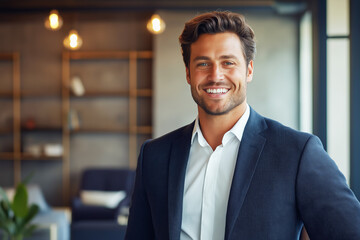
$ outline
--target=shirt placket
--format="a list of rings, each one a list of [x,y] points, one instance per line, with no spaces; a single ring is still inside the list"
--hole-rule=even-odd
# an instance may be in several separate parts
[[[215,198],[217,182],[218,171],[223,147],[219,145],[215,150],[210,156],[206,168],[203,189],[202,207],[201,222],[201,229],[200,240],[212,240],[214,225],[213,227],[215,215]]]

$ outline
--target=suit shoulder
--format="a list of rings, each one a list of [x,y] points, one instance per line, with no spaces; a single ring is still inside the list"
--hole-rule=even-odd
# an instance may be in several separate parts
[[[314,138],[319,142],[321,142],[318,137],[312,134],[300,131],[284,125],[277,121],[268,118],[264,118],[267,125],[267,129],[266,129],[265,133],[268,137],[279,138],[283,141],[280,141],[284,144],[296,143],[302,145],[306,144],[307,143],[309,139]]]
[[[178,138],[188,134],[192,132],[194,124],[194,122],[190,124],[179,128],[164,135],[154,139],[152,139],[146,142],[146,147],[150,147],[152,149],[156,149],[160,148],[165,149],[170,146],[173,141]]]
[[[245,130],[248,128],[249,131],[253,133],[260,133],[265,137],[269,139],[278,139],[279,137],[284,138],[288,138],[301,139],[306,141],[314,135],[296,130],[290,127],[286,126],[281,123],[277,121],[263,116],[251,108],[250,117],[248,121],[247,126]]]

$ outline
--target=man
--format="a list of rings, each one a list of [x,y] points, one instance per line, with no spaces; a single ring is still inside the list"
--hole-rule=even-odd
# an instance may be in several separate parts
[[[301,229],[305,226],[311,239],[360,239],[360,204],[346,184],[345,179],[323,148],[319,139],[312,135],[295,131],[267,118],[262,117],[249,107],[246,101],[247,83],[252,80],[255,50],[254,34],[241,15],[228,12],[214,12],[201,15],[187,22],[180,38],[187,79],[193,98],[198,106],[198,116],[193,123],[157,139],[143,143],[139,157],[135,187],[132,199],[126,239],[218,240],[223,239],[282,239],[286,240],[299,239]]]

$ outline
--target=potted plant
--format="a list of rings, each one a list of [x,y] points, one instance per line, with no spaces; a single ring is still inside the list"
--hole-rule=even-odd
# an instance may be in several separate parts
[[[3,240],[21,240],[25,237],[30,236],[32,232],[36,229],[36,225],[30,223],[33,218],[35,217],[39,210],[39,208],[35,203],[28,207],[28,195],[26,187],[24,183],[19,183],[16,189],[15,195],[11,203],[4,190],[0,186],[0,227],[3,231]]]

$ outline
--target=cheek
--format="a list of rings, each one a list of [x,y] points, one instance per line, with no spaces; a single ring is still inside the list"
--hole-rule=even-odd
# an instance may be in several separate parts
[[[196,85],[201,84],[201,83],[205,78],[206,80],[206,74],[203,73],[205,72],[197,71],[193,71],[191,75],[190,73],[190,78],[192,83]]]
[[[228,72],[228,76],[230,81],[233,82],[234,85],[242,87],[245,83],[246,78],[246,74],[240,71],[234,70],[232,70]]]

